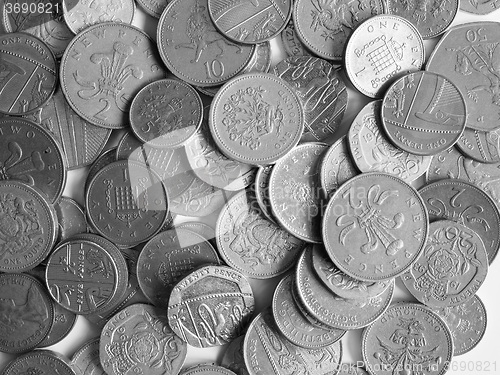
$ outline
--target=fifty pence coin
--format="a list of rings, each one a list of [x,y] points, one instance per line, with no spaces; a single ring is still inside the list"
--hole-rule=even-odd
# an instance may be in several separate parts
[[[80,205],[73,199],[63,196],[54,206],[58,220],[58,228],[59,228],[57,241],[60,242],[65,240],[77,234],[86,233],[88,230],[85,213]]]
[[[405,272],[419,256],[425,245],[429,219],[425,205],[419,194],[408,184],[396,177],[377,172],[358,175],[341,186],[330,199],[323,218],[323,238],[327,252],[335,265],[346,274],[356,279],[370,282],[381,281],[393,278]]]
[[[141,289],[150,302],[156,306],[166,309],[172,289],[178,281],[197,268],[209,264],[221,264],[217,252],[207,239],[189,230],[177,228],[164,231],[158,234],[146,243],[142,249],[137,261],[137,277]]]
[[[77,35],[68,46],[61,60],[60,71],[60,78],[62,90],[69,104],[77,114],[92,124],[111,129],[117,129],[124,128],[128,123],[128,114],[132,98],[146,85],[165,76],[165,71],[152,40],[146,33],[135,27],[123,23],[107,22],[89,27]]]
[[[409,183],[413,181],[425,173],[428,168],[431,161],[431,157],[418,155],[403,150],[399,147],[394,146],[386,137],[382,129],[382,122],[380,116],[382,105],[382,100],[369,102],[358,114],[349,128],[348,136],[349,148],[356,166],[363,172],[382,172],[390,174],[400,178]]]
[[[222,84],[242,71],[248,64],[254,55],[255,47],[232,42],[221,34],[215,27],[209,15],[208,0],[172,0],[163,12],[158,24],[157,33],[158,49],[165,64],[173,74],[187,83],[197,86],[216,86]]]
[[[456,144],[457,148],[465,155],[470,158],[478,161],[482,163],[496,163],[500,162],[500,129],[485,131],[470,129],[466,127],[466,128]]]
[[[57,86],[57,63],[54,54],[45,43],[33,35],[18,32],[0,35],[0,70],[2,74],[2,82],[0,86],[0,112],[9,115],[21,115],[31,113],[45,104],[50,98]]]
[[[472,229],[453,221],[447,220],[439,220],[430,224],[427,242],[423,253],[406,273],[401,276],[406,287],[417,300],[431,307],[437,308],[455,306],[463,303],[472,297],[477,291],[485,280],[488,270],[488,260],[483,241]]]
[[[102,366],[100,362],[99,350],[99,346],[100,338],[99,337],[90,340],[80,347],[73,355],[71,359],[70,365],[74,370],[77,374],[86,375],[107,375]]]
[[[325,59],[334,60],[341,60],[343,56],[345,46],[348,39],[356,27],[365,20],[376,15],[384,13],[384,3],[380,1],[359,0],[354,2],[349,2],[339,3],[334,0],[294,0],[293,20],[295,29],[300,40],[315,54]]]
[[[0,276],[0,307],[2,314],[0,318],[1,328],[0,351],[7,353],[18,353],[27,352],[35,348],[47,335],[52,325],[54,312],[52,302],[43,285],[32,276],[25,274],[8,274],[2,273]]]
[[[46,258],[55,242],[58,233],[56,212],[51,204],[36,190],[27,185],[17,181],[0,181],[0,272],[22,272],[34,268]]]
[[[372,98],[381,98],[389,86],[398,78],[412,71],[419,71],[423,64],[425,56],[423,40],[417,29],[408,21],[398,16],[380,15],[371,18],[362,23],[352,34],[347,44],[345,52],[345,67],[347,75],[355,88],[365,95]]]
[[[319,177],[321,187],[326,198],[330,198],[337,189],[345,182],[359,173],[349,151],[346,136],[343,136],[338,140],[326,151],[320,164]]]
[[[249,374],[244,361],[243,348],[244,340],[245,336],[243,335],[238,337],[229,343],[225,351],[221,361],[221,366],[222,366],[232,371],[237,375],[249,375]]]
[[[365,365],[369,373],[373,375],[387,375],[409,371],[414,372],[407,369],[419,368],[421,373],[443,375],[447,370],[453,355],[453,343],[450,331],[442,319],[435,313],[426,307],[418,304],[399,303],[392,306],[372,325],[364,330],[362,338],[362,354]]]
[[[18,357],[7,365],[8,366],[3,370],[2,375],[33,374],[46,374],[69,375],[76,375],[68,360],[58,353],[48,350],[35,350]]]
[[[209,13],[217,29],[226,37],[237,42],[247,44],[257,44],[271,39],[278,35],[285,27],[291,16],[293,0],[285,0],[280,2],[273,0],[234,1],[216,0],[208,0]]]
[[[454,345],[454,356],[462,355],[472,350],[481,340],[486,330],[487,322],[487,313],[484,304],[477,295],[475,295],[462,304],[452,307],[445,307],[440,309],[434,310],[445,322],[450,330],[453,337]]]
[[[135,5],[133,0],[115,0],[111,2],[104,0],[62,0],[63,12],[64,20],[72,32],[76,34],[91,26],[101,23],[111,21],[120,23],[131,24],[135,11]]]
[[[447,1],[437,1],[428,3],[417,1],[393,0],[387,0],[385,5],[386,7],[386,13],[403,17],[412,23],[422,35],[423,39],[431,39],[441,34],[447,30],[455,18],[459,8],[459,0]]]
[[[297,296],[301,303],[312,317],[331,328],[350,330],[361,328],[373,323],[388,307],[392,300],[394,289],[394,284],[392,281],[389,286],[384,292],[377,296],[363,299],[346,299],[338,296],[332,293],[317,276],[312,261],[312,248],[310,245],[302,254],[298,261],[295,276],[295,280],[297,291]]]
[[[65,186],[67,173],[66,166],[66,160],[59,145],[49,133],[38,125],[28,120],[22,118],[6,117],[0,120],[0,180],[16,180],[37,188],[44,197],[54,204],[60,197]]]
[[[293,56],[283,60],[274,67],[274,74],[283,79],[292,86],[302,103],[304,110],[305,126],[301,141],[322,141],[332,136],[340,125],[347,106],[348,93],[338,70],[325,60],[309,56]]]
[[[194,271],[179,281],[173,289],[168,304],[168,314],[169,324],[173,331],[187,343],[198,348],[210,347],[222,345],[230,342],[244,332],[254,311],[254,296],[248,280],[238,271],[226,266],[204,266]]]
[[[384,97],[381,111],[382,123],[386,134],[394,145],[410,153],[418,155],[432,155],[450,147],[456,143],[464,131],[466,122],[466,110],[465,101],[457,87],[450,81],[443,76],[423,71],[419,71],[400,78],[390,86]]]
[[[430,221],[441,220],[452,220],[471,228],[484,242],[490,265],[495,258],[498,252],[500,245],[500,215],[498,207],[489,195],[479,188],[469,182],[452,179],[447,179],[434,182],[421,188],[419,192],[427,208]]]
[[[154,171],[140,163],[125,160],[121,160],[109,164],[98,172],[89,184],[86,196],[87,217],[91,226],[100,234],[120,247],[132,247],[151,238],[163,227],[168,215],[168,201],[164,186]]]
[[[298,97],[291,87],[282,80],[271,74],[257,73],[250,73],[231,80],[220,89],[214,98],[210,108],[209,127],[214,140],[221,151],[228,157],[239,162],[254,165],[261,165],[272,164],[285,155],[300,141],[304,128],[304,112]]]
[[[289,374],[291,367],[297,373],[313,373],[319,375],[335,374],[337,371],[342,359],[342,344],[340,340],[333,344],[322,348],[302,348],[289,341],[280,332],[274,321],[271,309],[268,308],[255,317],[249,327],[244,339],[244,360],[250,375],[266,375],[270,374],[281,375]],[[280,359],[284,357],[286,360]]]
[[[242,191],[230,199],[221,211],[217,221],[216,231],[217,246],[222,257],[228,265],[238,270],[249,277],[261,279],[269,278],[283,273],[293,266],[300,252],[304,246],[304,242],[293,236],[273,222],[269,221],[263,214],[253,196]]]
[[[318,348],[325,348],[340,340],[347,331],[339,329],[327,329],[318,327],[309,322],[306,317],[302,314],[295,302],[292,293],[294,286],[294,274],[289,274],[282,279],[276,288],[273,295],[272,306],[272,310],[275,322],[280,332],[289,340],[296,345],[305,348],[313,349]]]
[[[181,146],[193,136],[201,124],[203,116],[203,104],[199,95],[193,87],[181,81],[172,79],[165,79],[153,82],[144,87],[133,99],[130,109],[130,122],[132,130],[139,140],[151,147],[166,148],[176,148]]]
[[[99,353],[102,366],[106,373],[112,375],[128,375],[140,373],[151,375],[178,374],[184,362],[187,352],[187,345],[170,329],[165,311],[146,304],[136,304],[123,309],[110,319],[101,332]]]
[[[67,160],[67,168],[70,170],[80,168],[89,165],[100,155],[108,140],[112,130],[98,127],[89,123],[76,114],[69,105],[60,88],[58,88],[52,97],[45,105],[30,116],[28,118],[39,124],[53,136],[58,141]]]
[[[305,143],[295,148],[275,164],[271,176],[269,185],[271,206],[274,217],[283,228],[296,237],[308,242],[321,242],[321,231],[319,222],[321,218],[321,197],[318,177],[320,157],[329,146],[322,143]]]
[[[500,36],[500,25],[496,22],[476,22],[456,26],[449,30],[440,40],[434,49],[426,64],[426,70],[432,72],[440,74],[446,77],[457,86],[466,102],[467,114],[466,127],[472,129],[486,131],[494,130],[500,127],[500,120],[498,115],[500,104],[500,94],[495,86],[496,72],[495,67],[500,60],[500,48],[495,44],[490,44]]]

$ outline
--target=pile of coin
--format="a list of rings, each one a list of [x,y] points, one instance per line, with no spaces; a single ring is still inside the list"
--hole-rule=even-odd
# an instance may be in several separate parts
[[[454,357],[474,349],[486,331],[486,309],[477,294],[500,247],[500,196],[497,185],[500,159],[498,45],[500,23],[478,22],[449,28],[458,12],[458,1],[420,2],[364,0],[341,3],[331,0],[136,0],[155,28],[156,39],[131,24],[137,9],[133,0],[110,2],[65,0],[52,2],[4,0],[1,4],[0,73],[0,352],[21,354],[3,369],[2,374],[222,374],[444,374]],[[66,338],[81,315],[100,329],[100,336],[85,343],[70,359],[46,348]],[[228,345],[221,363],[184,366],[188,347],[205,348]],[[365,369],[343,361],[342,339],[348,331],[363,329],[361,350]],[[347,130],[342,127],[348,102],[348,86],[373,99],[361,109]],[[79,187],[83,202],[62,196],[70,170],[83,170],[87,177]],[[278,281],[268,307],[252,289],[253,279]],[[398,277],[413,296],[413,301],[393,303]],[[442,35],[429,59],[425,62],[424,40]],[[484,15],[484,3],[461,4],[462,10]],[[277,44],[289,55],[272,64]]]

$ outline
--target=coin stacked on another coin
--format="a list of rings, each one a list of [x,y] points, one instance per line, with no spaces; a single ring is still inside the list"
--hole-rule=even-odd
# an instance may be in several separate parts
[[[238,374],[365,374],[365,369],[342,360],[347,347],[352,352],[351,331],[363,329],[361,349],[364,367],[369,374],[445,374],[454,356],[464,354],[478,344],[486,329],[486,308],[477,295],[500,248],[499,139],[498,22],[479,22],[451,27],[458,10],[458,2],[354,1],[343,3],[331,0],[206,0],[136,1],[143,11],[159,20],[143,22],[144,30],[131,25],[142,12],[132,1],[40,1],[6,0],[1,5],[0,83],[0,351],[19,355],[0,374]],[[79,315],[95,325],[95,335],[69,358],[51,350],[32,350],[52,346],[71,333]],[[221,363],[200,363],[188,350],[220,350],[228,345]],[[394,302],[398,277],[414,299]],[[423,40],[443,35],[426,63]],[[461,9],[484,15],[484,5],[472,2]],[[67,170],[76,170],[80,179],[72,191],[66,183],[78,176]],[[374,101],[368,103],[353,88]]]

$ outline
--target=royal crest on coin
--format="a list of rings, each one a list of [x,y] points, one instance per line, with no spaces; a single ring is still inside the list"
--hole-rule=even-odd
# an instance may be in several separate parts
[[[269,134],[274,133],[279,137],[283,131],[284,121],[284,113],[279,101],[275,107],[263,100],[263,95],[267,90],[260,86],[258,87],[248,87],[245,89],[239,89],[235,94],[231,95],[228,101],[224,104],[223,111],[224,118],[222,119],[222,123],[226,128],[232,141],[237,141],[242,146],[255,150],[261,147],[261,138]]]

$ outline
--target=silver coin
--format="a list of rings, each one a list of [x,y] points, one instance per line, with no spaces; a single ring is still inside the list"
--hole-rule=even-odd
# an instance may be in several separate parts
[[[314,349],[327,347],[340,340],[346,332],[345,330],[335,329],[326,329],[315,326],[307,320],[300,311],[293,298],[292,291],[294,287],[294,274],[289,274],[282,279],[276,288],[273,295],[272,306],[272,310],[275,322],[280,332],[290,341],[296,345],[303,348]]]
[[[84,192],[86,193],[88,189],[88,184],[93,178],[102,168],[111,163],[117,160],[116,156],[117,150],[116,146],[107,150],[101,153],[100,155],[89,168],[87,176],[85,183]]]
[[[232,371],[237,375],[249,375],[248,371],[244,362],[243,349],[243,345],[245,336],[242,335],[232,341],[228,346],[225,351],[221,361],[221,366],[225,367]]]
[[[365,95],[374,98],[381,98],[390,84],[400,77],[412,71],[419,71],[423,64],[425,56],[423,40],[417,29],[408,21],[398,16],[380,15],[371,18],[362,23],[352,34],[346,46],[345,55],[345,67],[347,75],[355,88]]]
[[[179,375],[236,375],[234,372],[224,367],[213,364],[200,364],[198,365],[192,366],[184,369]]]
[[[470,13],[475,14],[482,15],[489,14],[497,10],[500,6],[499,0],[480,0],[482,1],[474,0],[465,0],[460,2],[460,10]]]
[[[307,349],[299,347],[288,340],[281,334],[275,324],[271,310],[268,308],[255,317],[249,327],[244,339],[244,359],[250,375],[267,375],[271,374],[280,375],[290,374],[292,368],[295,374],[304,374],[311,373],[319,375],[335,374],[337,371],[342,359],[342,345],[340,341],[324,348]]]
[[[430,222],[441,219],[452,220],[471,228],[484,242],[488,258],[490,264],[495,258],[498,252],[500,245],[500,213],[498,207],[489,195],[481,189],[470,183],[454,179],[447,179],[434,182],[421,188],[419,192],[427,208]]]
[[[294,265],[297,258],[305,243],[294,237],[274,223],[265,218],[260,208],[252,195],[242,191],[230,199],[220,213],[217,222],[216,228],[218,249],[222,257],[227,264],[252,278],[265,279],[284,273]]]
[[[496,163],[500,162],[500,129],[484,131],[466,128],[456,144],[456,147],[465,155],[470,158],[478,161],[482,163]]]
[[[100,362],[99,351],[99,338],[95,338],[90,340],[81,346],[72,356],[70,365],[75,371],[77,373],[81,375],[107,375],[102,366]]]
[[[238,271],[226,266],[204,266],[194,271],[179,281],[173,289],[168,304],[168,314],[169,324],[173,331],[184,341],[195,347],[202,348],[222,345],[230,342],[235,338],[241,335],[246,328],[254,310],[254,296],[248,280]]]
[[[70,366],[69,361],[62,355],[56,352],[49,350],[34,350],[16,358],[8,364],[8,366],[2,371],[2,375],[7,375],[28,374],[33,373],[43,374],[76,375]]]
[[[328,146],[322,143],[306,143],[298,146],[277,162],[272,171],[269,185],[271,206],[274,217],[283,228],[296,237],[308,242],[322,242],[320,225],[321,215],[321,198],[319,183],[317,177],[321,156]]]
[[[80,205],[74,200],[70,198],[62,196],[61,198],[54,206],[57,215],[59,231],[57,241],[60,242],[65,240],[77,234],[86,233],[88,230],[85,213]]]
[[[337,296],[330,291],[316,275],[312,262],[312,248],[310,245],[303,253],[299,259],[295,273],[298,296],[304,306],[313,317],[323,323],[333,328],[351,330],[364,327],[372,323],[379,318],[388,307],[392,300],[394,289],[394,283],[392,283],[383,293],[376,297],[367,298],[362,300],[345,299]]]
[[[215,229],[209,225],[200,221],[190,221],[186,222],[180,224],[175,227],[178,229],[186,229],[195,233],[206,239],[211,242],[216,247],[215,241],[216,237],[215,233]]]
[[[349,128],[348,139],[350,152],[355,163],[361,172],[382,172],[390,174],[400,178],[408,183],[413,181],[425,173],[429,166],[431,161],[431,157],[416,155],[393,145],[386,137],[382,129],[380,114],[382,107],[382,101],[374,101],[367,104],[358,114]]]
[[[449,328],[453,337],[454,345],[454,355],[456,356],[464,354],[472,350],[481,340],[486,331],[487,321],[487,313],[484,305],[477,295],[463,303],[453,307],[446,307],[434,311],[443,319]]]
[[[488,270],[488,260],[484,244],[479,235],[469,228],[456,222],[448,220],[441,220],[430,223],[427,243],[423,253],[406,273],[400,276],[406,287],[415,298],[428,306],[437,308],[455,306],[463,303],[472,298],[485,280]]]
[[[127,160],[135,151],[139,156],[142,151],[141,149],[144,143],[138,139],[132,131],[126,131],[120,139],[116,148],[116,160]]]
[[[171,0],[138,0],[137,2],[144,11],[151,16],[159,19],[163,11],[166,7],[170,1]]]
[[[298,37],[294,26],[291,20],[281,33],[281,38],[282,44],[288,56],[310,56],[311,54],[302,43]]]
[[[362,353],[366,368],[371,375],[381,375],[415,373],[443,375],[447,371],[453,355],[453,343],[451,334],[447,326],[439,316],[424,306],[417,304],[401,303],[392,306],[382,315],[378,321],[364,330],[362,340]]]
[[[274,74],[283,79],[292,86],[302,103],[304,110],[305,126],[301,141],[323,141],[335,134],[341,122],[347,106],[348,93],[339,71],[334,68],[328,61],[319,58],[307,56],[295,56],[284,59],[274,67]]]
[[[259,168],[256,174],[254,183],[255,187],[255,194],[257,202],[262,211],[262,214],[268,219],[273,222],[276,220],[273,218],[271,206],[269,196],[269,185],[270,175],[273,169],[273,165],[268,165]]]

